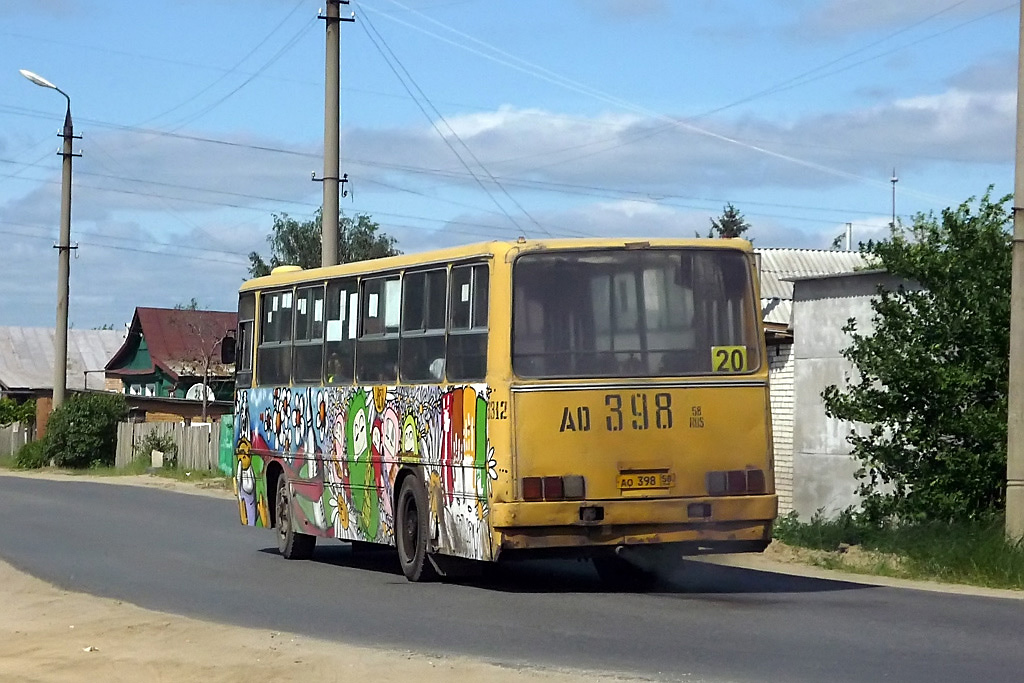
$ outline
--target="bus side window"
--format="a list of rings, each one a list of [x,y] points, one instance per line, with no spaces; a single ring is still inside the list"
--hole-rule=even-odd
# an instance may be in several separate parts
[[[396,382],[398,377],[399,345],[399,330],[401,299],[401,280],[399,275],[362,280],[360,312],[360,330],[357,344],[356,365],[356,377],[359,382],[378,383]]]
[[[261,297],[260,334],[260,342],[257,354],[257,381],[260,386],[286,385],[290,380],[293,291],[288,289],[262,293]]]
[[[359,314],[359,298],[356,279],[329,282],[327,288],[326,313],[326,332],[324,380],[327,385],[351,384],[355,377],[355,356],[358,318]]]
[[[239,318],[235,349],[236,383],[236,388],[246,388],[252,386],[252,373],[253,331],[255,316],[255,295],[251,293],[240,294],[239,303]]]
[[[323,365],[324,323],[324,285],[296,289],[294,312],[295,327],[293,349],[293,376],[296,383],[320,383]]]
[[[403,296],[400,375],[403,382],[441,382],[444,377],[447,286],[447,269],[434,269],[428,271],[406,272],[403,281]]]
[[[489,284],[489,274],[487,265],[478,265],[453,267],[451,271],[451,283],[449,313],[449,333],[446,358],[447,375],[450,380],[465,381],[482,381],[486,374]]]

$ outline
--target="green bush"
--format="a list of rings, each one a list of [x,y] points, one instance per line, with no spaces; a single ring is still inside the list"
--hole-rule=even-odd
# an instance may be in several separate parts
[[[47,459],[45,455],[45,440],[36,440],[28,443],[18,450],[15,455],[14,464],[17,469],[36,469],[44,467],[47,463]]]
[[[148,432],[135,446],[134,455],[136,459],[143,459],[149,462],[153,450],[161,451],[164,455],[163,462],[164,469],[175,469],[177,465],[178,448],[172,436],[168,435],[162,435],[155,432]]]
[[[852,509],[848,508],[831,518],[825,517],[822,510],[818,510],[807,523],[801,522],[795,510],[777,519],[773,528],[773,537],[790,545],[830,551],[835,550],[844,544],[855,545],[867,543],[880,532],[880,528]]]
[[[114,465],[118,423],[127,419],[128,407],[124,395],[111,393],[107,394],[77,394],[70,396],[65,403],[51,414],[47,427],[45,455],[47,459],[52,459],[58,467],[83,468]]]

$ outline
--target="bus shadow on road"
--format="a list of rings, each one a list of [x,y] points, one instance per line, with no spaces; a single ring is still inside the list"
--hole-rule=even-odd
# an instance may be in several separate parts
[[[628,587],[612,587],[602,582],[588,561],[525,560],[495,566],[481,579],[473,580],[472,585],[505,592],[628,593],[644,592],[663,595],[668,594],[690,595],[711,594],[727,595],[813,593],[862,589],[871,586],[846,581],[791,575],[763,570],[719,565],[695,561],[686,561],[674,568],[658,571],[658,582],[648,588],[639,590]]]
[[[695,560],[685,560],[677,566],[659,571],[656,585],[644,590],[609,586],[600,580],[589,560],[519,560],[494,564],[482,563],[474,566],[478,571],[462,576],[453,576],[442,579],[445,583],[477,589],[513,593],[627,593],[646,592],[658,594],[701,595],[783,594],[831,592],[871,588],[871,584],[789,574],[760,569],[731,566]],[[395,577],[403,576],[394,548],[370,545],[353,547],[346,543],[318,545],[311,561]],[[264,552],[276,554],[276,549],[266,548]]]

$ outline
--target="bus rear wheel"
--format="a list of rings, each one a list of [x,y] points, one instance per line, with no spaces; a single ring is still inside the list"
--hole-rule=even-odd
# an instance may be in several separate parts
[[[415,474],[403,480],[398,497],[396,509],[396,544],[403,573],[410,582],[427,581],[436,578],[436,572],[428,557],[427,546],[429,535],[429,511],[426,492],[422,483]]]
[[[316,536],[302,533],[295,530],[291,507],[291,496],[286,476],[281,476],[278,481],[275,504],[279,553],[287,559],[310,559],[316,543]]]

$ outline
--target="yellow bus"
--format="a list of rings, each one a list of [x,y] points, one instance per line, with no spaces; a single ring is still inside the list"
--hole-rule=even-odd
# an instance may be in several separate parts
[[[776,512],[768,380],[755,259],[749,243],[742,240],[524,239],[520,238],[314,269],[285,266],[241,286],[236,344],[235,477],[241,523],[277,529],[279,551],[287,558],[309,558],[319,537],[396,546],[404,575],[413,582],[445,573],[457,559],[483,561],[547,554],[590,558],[605,581],[639,581],[651,572],[650,558],[660,552],[674,558],[701,552],[761,551],[769,542]]]

